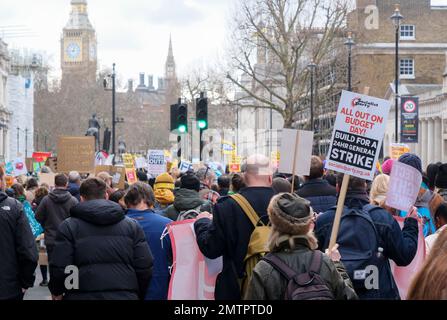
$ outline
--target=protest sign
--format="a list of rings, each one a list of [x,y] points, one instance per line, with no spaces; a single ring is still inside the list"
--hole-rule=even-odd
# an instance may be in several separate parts
[[[28,172],[26,164],[23,158],[17,158],[13,161],[12,166],[13,164],[13,175],[16,177],[22,175],[27,175]]]
[[[111,172],[113,186],[117,188],[122,190],[125,188],[125,184],[126,170],[124,167],[118,167],[116,166],[112,168],[112,174]]]
[[[229,155],[230,155],[236,152],[236,145],[229,141],[224,141],[226,140],[222,141],[222,147],[221,145],[222,150],[222,154]]]
[[[232,173],[237,173],[241,172],[241,163],[230,163],[229,166],[229,172]]]
[[[58,172],[57,162],[57,158],[53,157],[51,157],[46,160],[45,165],[49,167],[50,168],[52,172]]]
[[[147,162],[145,157],[137,157],[135,160],[135,167],[138,169],[147,169]]]
[[[52,188],[55,187],[55,178],[56,174],[54,173],[40,173],[38,174],[39,182],[40,184],[45,183]]]
[[[422,175],[418,170],[408,165],[396,161],[393,165],[390,177],[389,189],[386,198],[386,205],[392,208],[407,212],[412,208],[417,199],[422,181]]]
[[[215,283],[218,275],[222,270],[222,257],[212,260],[205,258],[198,247],[193,227],[195,220],[185,220],[178,222],[173,222],[168,225],[168,231],[171,242],[173,257],[173,265],[168,294],[168,300],[214,300]]]
[[[184,161],[182,161],[179,168],[180,172],[184,173],[189,171],[192,170],[193,170],[193,166],[192,163]]]
[[[344,173],[343,180],[340,191],[329,246],[330,250],[335,246],[337,238],[347,192],[351,175],[362,179],[373,180],[375,172],[375,164],[377,163],[382,144],[389,112],[391,106],[389,101],[347,91],[343,91],[341,97],[331,142],[331,146],[328,155],[326,165],[326,169]]]
[[[127,179],[127,182],[131,185],[137,182],[138,182],[138,180],[136,174],[135,168],[131,169],[126,168],[125,170]]]
[[[310,171],[311,157],[312,156],[313,140],[314,133],[311,131],[307,131],[288,129],[283,129],[282,133],[280,153],[282,155],[280,161],[278,171],[282,173],[297,175],[309,175]]]
[[[64,172],[77,171],[81,173],[90,173],[94,172],[95,160],[95,138],[91,136],[86,137],[59,137],[58,143],[57,172]]]
[[[343,91],[338,110],[332,138],[331,146],[328,155],[326,168],[332,170],[368,180],[373,180],[375,172],[375,165],[378,159],[386,127],[390,106],[390,102],[388,101],[351,92]]]
[[[166,159],[164,150],[149,150],[147,155],[148,171],[151,175],[157,176],[167,171],[166,163]]]
[[[390,146],[390,154],[392,159],[397,160],[404,154],[409,153],[410,151],[410,147],[406,144],[392,143]]]
[[[33,152],[32,157],[33,158],[35,162],[39,163],[46,162],[47,159],[52,156],[52,153],[50,152]]]
[[[279,168],[280,160],[280,151],[272,151],[270,156],[271,158],[271,162],[272,166],[274,169],[278,169]]]
[[[123,154],[122,157],[125,169],[133,169],[134,167],[134,159],[132,155],[133,154]]]
[[[8,175],[13,175],[14,172],[14,168],[13,161],[10,161],[5,164],[5,173]]]

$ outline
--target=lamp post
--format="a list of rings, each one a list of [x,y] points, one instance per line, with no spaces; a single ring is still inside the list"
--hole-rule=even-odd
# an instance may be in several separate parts
[[[345,45],[348,47],[348,91],[352,91],[352,48],[355,44],[355,43],[352,37],[352,32],[349,32],[348,35],[347,39],[344,44]]]
[[[315,127],[314,126],[314,73],[317,66],[312,59],[311,63],[309,63],[308,67],[310,71],[311,75],[311,82],[310,87],[311,85],[310,92],[310,125],[311,131],[314,131]]]
[[[391,17],[395,27],[395,142],[397,143],[399,142],[398,131],[398,118],[399,90],[399,48],[400,28],[401,22],[404,18],[400,12],[400,8],[399,4],[396,4],[394,13]]]
[[[121,118],[117,119],[116,116],[116,73],[115,68],[116,64],[114,62],[113,65],[112,74],[107,76],[112,79],[112,89],[108,89],[108,86],[107,79],[104,79],[104,89],[107,91],[112,91],[112,154],[114,155],[113,162],[111,163],[115,164],[116,154],[116,124],[119,123],[123,123],[125,119]]]

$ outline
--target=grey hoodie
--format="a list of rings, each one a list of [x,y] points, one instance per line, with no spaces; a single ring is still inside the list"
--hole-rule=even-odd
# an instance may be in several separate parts
[[[45,232],[45,242],[46,246],[50,246],[54,245],[56,234],[60,224],[70,216],[70,209],[78,204],[78,200],[71,195],[67,189],[56,189],[42,200],[36,211],[36,218],[41,224]]]

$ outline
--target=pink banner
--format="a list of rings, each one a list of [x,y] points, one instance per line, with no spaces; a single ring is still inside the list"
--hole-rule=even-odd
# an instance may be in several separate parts
[[[168,296],[168,300],[214,300],[214,292],[217,275],[221,272],[221,259],[211,260],[206,259],[201,252],[197,244],[194,229],[194,224],[195,220],[183,220],[185,221],[174,222],[168,225],[168,230],[171,242],[173,253],[173,266],[169,288]]]
[[[394,262],[390,260],[391,268],[394,278],[399,290],[400,296],[402,300],[406,300],[407,294],[413,278],[419,271],[423,265],[425,260],[426,254],[426,248],[425,241],[423,233],[423,227],[421,223],[418,223],[419,227],[418,246],[417,252],[411,264],[406,267],[400,267],[396,266]],[[400,217],[394,217],[399,224],[402,229],[406,218]]]

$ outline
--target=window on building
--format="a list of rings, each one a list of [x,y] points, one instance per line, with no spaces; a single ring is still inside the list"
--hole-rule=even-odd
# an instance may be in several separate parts
[[[415,40],[415,26],[413,25],[401,25],[400,30],[400,34],[401,40]]]
[[[402,79],[413,79],[415,78],[414,63],[414,59],[401,59],[400,62],[400,75]]]

